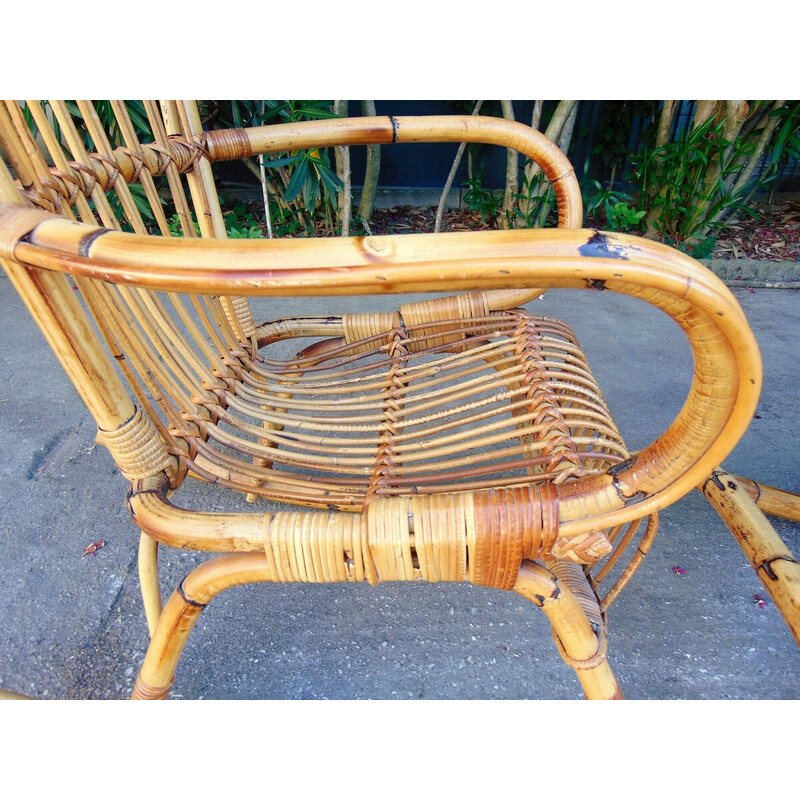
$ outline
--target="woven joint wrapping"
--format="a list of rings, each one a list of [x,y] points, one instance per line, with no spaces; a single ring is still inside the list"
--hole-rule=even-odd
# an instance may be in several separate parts
[[[482,292],[472,292],[454,296],[423,301],[402,305],[397,313],[386,313],[343,315],[342,320],[345,341],[349,344],[356,344],[352,353],[372,352],[375,348],[375,337],[385,337],[388,332],[400,328],[406,331],[408,350],[413,353],[463,340],[463,321],[489,316],[486,294]]]
[[[463,340],[463,333],[458,332],[465,320],[486,317],[489,313],[486,295],[482,291],[406,304],[400,307],[400,313],[406,329],[414,332],[409,334],[409,351],[415,352],[431,347],[435,347]],[[447,333],[451,330],[458,331],[452,334]]]
[[[50,179],[43,181],[40,187],[26,189],[23,193],[28,200],[39,208],[58,214],[64,201],[70,206],[74,205],[79,193],[89,198],[98,186],[103,192],[111,190],[120,177],[128,184],[138,182],[144,169],[154,176],[164,175],[172,165],[181,173],[191,170],[198,159],[208,155],[201,145],[187,140],[179,136],[171,136],[166,147],[154,143],[141,145],[138,152],[126,147],[116,148],[112,158],[96,153],[89,154],[88,164],[72,161],[68,162],[69,172],[50,167]]]
[[[14,252],[19,241],[28,234],[41,222],[50,218],[50,214],[21,205],[21,206],[3,206],[0,224],[0,257],[12,261],[14,260]]]
[[[590,563],[609,552],[611,547],[604,533],[595,531],[566,538],[558,536],[558,495],[556,486],[545,484],[468,493],[370,498],[364,513],[368,554],[374,566],[377,581],[424,580],[428,582],[449,581],[466,581],[505,590],[513,589],[522,561],[556,557],[578,564]]]
[[[96,438],[97,443],[106,447],[110,452],[121,472],[130,480],[139,479],[155,475],[170,468],[171,463],[164,445],[156,429],[138,407],[133,417],[114,431],[99,431]]]
[[[373,352],[376,348],[376,338],[381,344],[386,338],[387,332],[396,329],[401,325],[398,313],[375,313],[373,314],[345,314],[341,318],[345,342],[351,344],[364,341],[350,349],[353,354],[368,353]]]
[[[364,570],[360,542],[360,515],[346,513],[338,514],[280,512],[265,515],[264,522],[265,550],[274,582],[301,582],[322,583],[364,580]]]

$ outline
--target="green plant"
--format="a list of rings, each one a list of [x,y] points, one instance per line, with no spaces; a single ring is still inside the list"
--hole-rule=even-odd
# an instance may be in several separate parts
[[[708,236],[690,248],[688,252],[693,258],[700,259],[709,258],[717,244],[717,236],[713,235],[712,236]]]
[[[226,230],[229,238],[237,239],[254,238],[261,238],[266,236],[263,224],[258,220],[253,212],[244,203],[236,202],[223,214],[225,220]]]
[[[731,143],[721,136],[725,124],[712,118],[692,129],[681,139],[656,148],[647,148],[639,158],[637,175],[641,183],[641,201],[654,231],[664,239],[693,246],[710,230],[720,226],[719,214],[733,210],[753,215],[753,211],[742,202],[752,185],[732,189],[729,178],[736,175],[756,146],[752,138],[741,136]]]
[[[635,118],[640,118],[643,122],[643,138],[645,145],[651,144],[654,128],[653,119],[656,111],[657,101],[605,101],[601,104],[596,137],[597,142],[592,151],[593,155],[597,155],[603,166],[609,173],[608,184],[609,188],[613,186],[618,171],[624,169],[630,161],[629,144]]]
[[[626,231],[635,229],[641,226],[642,220],[646,213],[646,211],[630,207],[627,202],[619,202],[606,208],[607,225],[609,230],[614,231]]]
[[[778,118],[779,120],[769,155],[769,164],[762,177],[762,182],[776,177],[781,166],[790,160],[800,160],[800,102],[795,101],[789,105],[771,111],[769,116]]]
[[[310,235],[322,229],[327,233],[334,233],[336,229],[337,195],[343,188],[342,182],[333,168],[327,151],[315,149],[276,153],[272,158],[264,158],[267,174],[268,193],[277,199],[276,224],[289,224],[287,210],[297,216],[300,223],[296,231]],[[242,127],[275,123],[290,123],[338,117],[331,109],[331,101],[277,100],[237,100],[233,101],[203,101],[202,110],[205,124],[221,127]],[[244,159],[246,166],[261,181],[260,168],[250,159]],[[270,202],[271,216],[273,206]]]
[[[175,212],[167,221],[171,235],[180,237],[184,235],[182,229],[179,215]],[[197,236],[200,236],[200,230],[199,225],[193,213],[192,216],[192,222]]]
[[[233,239],[256,238],[266,238],[268,234],[260,213],[261,209],[258,204],[248,205],[239,201],[228,201],[220,197],[228,237]],[[273,232],[274,238],[304,236],[307,232],[295,213],[275,202],[270,204]],[[168,220],[170,232],[175,236],[183,236],[178,214],[173,214]],[[200,236],[200,228],[193,213],[192,220],[196,234]]]
[[[596,180],[591,182],[596,189],[589,194],[586,204],[586,211],[590,213],[602,211],[604,218],[602,225],[606,230],[617,231],[626,231],[639,229],[646,212],[629,205],[633,200],[632,196],[622,191],[613,189],[610,184],[605,186]]]
[[[304,208],[310,212],[315,211],[320,200],[327,210],[335,210],[337,192],[343,188],[342,182],[331,167],[327,151],[311,150],[296,151],[283,158],[268,160],[266,166],[273,169],[280,167],[290,166],[290,179],[282,199],[289,204],[301,195]],[[336,118],[337,116],[330,108],[330,101],[307,101],[287,100],[285,101],[264,101],[265,109],[260,118],[262,123],[270,121],[295,122],[311,119]]]
[[[523,172],[521,192],[515,195],[517,202],[514,209],[514,227],[536,227],[543,224],[554,205],[555,197],[551,184],[541,172],[529,176],[527,172]]]
[[[484,223],[496,225],[503,199],[483,184],[483,167],[481,163],[473,176],[465,180],[463,186],[467,189],[462,198],[469,210],[479,212]]]

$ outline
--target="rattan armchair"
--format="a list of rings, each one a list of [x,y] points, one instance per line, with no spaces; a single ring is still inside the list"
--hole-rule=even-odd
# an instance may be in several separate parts
[[[717,469],[751,422],[761,382],[759,351],[741,310],[726,286],[695,261],[669,247],[635,237],[582,229],[581,195],[570,163],[549,140],[521,124],[479,117],[359,118],[204,132],[194,103],[144,103],[152,135],[140,141],[123,102],[112,102],[114,130],[107,130],[90,103],[78,101],[79,116],[63,102],[0,105],[0,256],[3,266],[97,423],[99,439],[130,483],[129,508],[140,533],[140,585],[152,640],[132,694],[137,698],[166,698],[186,639],[198,615],[222,589],[250,582],[464,581],[519,593],[546,612],[562,657],[575,669],[587,698],[621,698],[606,652],[606,611],[641,562],[657,530],[657,512],[694,488],[704,487],[760,569],[768,561],[770,588],[797,636],[797,564],[783,552],[751,497],[761,490]],[[343,145],[425,141],[479,141],[517,149],[540,165],[556,190],[559,229],[309,239],[228,240],[211,169],[215,162],[266,153]],[[696,364],[684,409],[659,438],[635,453],[628,452],[572,331],[564,322],[531,314],[524,305],[550,288],[617,292],[642,299],[674,318],[687,337]],[[247,298],[448,292],[459,294],[399,304],[397,311],[257,322]],[[220,553],[187,575],[162,608],[156,563],[159,545]],[[243,497],[239,512],[192,511],[181,505],[181,487],[193,478]],[[796,497],[765,488],[759,502],[798,519]],[[262,498],[283,504],[280,510],[258,510]],[[183,235],[172,236],[168,217],[178,217]]]

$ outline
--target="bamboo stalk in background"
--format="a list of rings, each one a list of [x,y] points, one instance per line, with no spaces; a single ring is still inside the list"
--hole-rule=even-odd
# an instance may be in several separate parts
[[[515,226],[515,218],[514,211],[517,205],[519,157],[516,149],[507,148],[505,187],[499,222],[501,229],[507,229]],[[515,121],[512,100],[501,100],[501,105],[503,116],[506,120]]]
[[[342,236],[349,236],[352,211],[352,196],[350,154],[348,146],[339,145],[334,148],[336,169],[337,174],[342,181],[344,187],[339,197],[338,204],[338,215],[342,230]],[[348,114],[348,101],[334,100],[333,113],[345,118]]]
[[[524,171],[525,184],[527,195],[522,202],[521,207],[526,219],[531,217],[536,200],[544,195],[549,187],[545,184],[534,185],[535,179],[542,171],[541,166],[534,160],[529,160],[526,164]],[[562,134],[579,102],[562,100],[558,104],[543,135],[555,143],[562,138]],[[535,224],[539,225],[543,224],[542,213],[536,215]],[[534,118],[537,113],[536,104],[534,110]],[[541,115],[541,106],[537,114]]]
[[[358,212],[361,219],[368,224],[371,218],[379,181],[380,167],[380,157],[381,153],[379,144],[369,144],[367,148],[367,157],[364,181]],[[367,118],[376,116],[375,100],[362,100],[362,112]]]
[[[443,216],[446,206],[447,199],[466,148],[466,142],[462,142],[459,146],[442,192],[436,214],[434,228],[434,232],[437,233],[441,231]],[[471,113],[474,116],[479,114],[484,101],[479,99],[476,103]]]

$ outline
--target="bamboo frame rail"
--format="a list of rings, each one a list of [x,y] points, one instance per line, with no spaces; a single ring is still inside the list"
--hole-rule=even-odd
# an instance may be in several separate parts
[[[622,698],[606,658],[605,612],[638,567],[657,530],[657,512],[707,480],[747,429],[758,399],[762,370],[757,346],[732,292],[694,260],[664,245],[626,235],[583,229],[580,190],[570,163],[552,142],[522,124],[480,117],[383,117],[333,120],[204,132],[194,103],[143,103],[153,141],[139,142],[124,102],[112,102],[117,138],[105,130],[91,103],[79,101],[80,123],[63,102],[28,102],[37,137],[16,103],[0,104],[0,142],[9,164],[0,164],[0,260],[97,422],[98,435],[131,485],[129,511],[142,532],[139,549],[140,581],[151,642],[133,696],[166,697],[190,628],[208,602],[228,586],[260,581],[463,581],[517,592],[542,608],[551,621],[557,646],[590,698]],[[515,148],[540,165],[556,191],[559,229],[259,241],[227,239],[211,171],[217,161],[306,148],[420,142],[480,142]],[[684,406],[662,435],[633,455],[627,450],[570,327],[518,307],[551,288],[615,292],[642,300],[670,316],[685,333],[694,359],[693,379]],[[254,322],[247,298],[431,293],[447,289],[460,295],[399,305],[396,312]],[[178,491],[188,474],[241,493],[252,501],[262,496],[308,508],[265,513],[191,511],[182,507]],[[706,482],[706,493],[729,524],[748,515],[749,534],[731,526],[758,570],[768,536],[750,508],[748,490],[768,506],[795,515],[793,500],[740,480],[736,510]],[[225,554],[192,571],[162,608],[157,568],[158,544]],[[781,558],[786,578],[770,590],[786,614],[797,615],[791,567],[772,541],[769,558]],[[277,341],[310,339],[289,361],[272,354]],[[183,236],[174,237],[159,192],[168,192]],[[146,223],[131,189],[137,183],[148,200],[152,222]],[[49,122],[51,112],[62,131],[60,139]]]
[[[603,289],[640,298],[668,313],[684,329],[695,360],[695,373],[686,406],[664,434],[637,454],[636,460],[613,473],[565,486],[560,498],[562,531],[571,533],[622,522],[657,511],[689,491],[723,461],[750,423],[761,387],[761,359],[740,307],[722,282],[690,258],[663,245],[620,234],[558,230],[491,232],[315,240],[269,241],[178,240],[94,230],[82,225],[49,218],[40,220],[13,249],[13,258],[19,263],[143,288],[194,293],[289,296],[435,291],[444,285],[453,290],[533,285],[546,288]],[[16,209],[0,210],[0,223]]]

